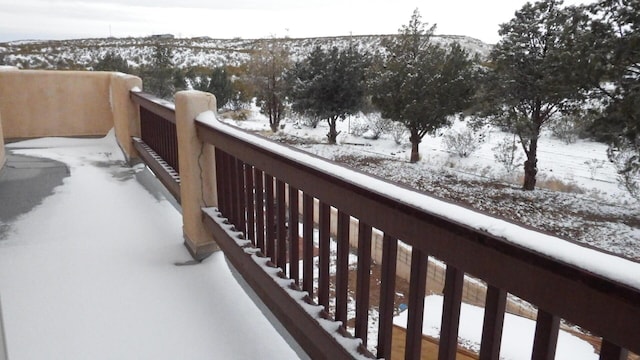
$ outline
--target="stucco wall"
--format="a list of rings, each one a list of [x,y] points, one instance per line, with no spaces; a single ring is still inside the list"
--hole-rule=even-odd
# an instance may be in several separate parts
[[[82,136],[105,135],[117,122],[119,126],[117,130],[119,137],[130,136],[132,126],[128,123],[136,110],[128,100],[128,92],[130,88],[141,85],[140,79],[133,76],[104,72],[27,70],[0,70],[0,111],[3,117],[4,138],[26,138],[48,136]]]

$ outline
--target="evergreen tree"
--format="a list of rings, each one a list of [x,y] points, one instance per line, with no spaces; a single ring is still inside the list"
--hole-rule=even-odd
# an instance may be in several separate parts
[[[583,77],[576,71],[584,66],[575,54],[575,41],[581,31],[579,27],[572,26],[574,18],[580,15],[576,8],[562,9],[562,0],[543,0],[533,4],[527,3],[517,12],[512,20],[500,26],[499,33],[502,37],[491,53],[491,70],[487,77],[484,101],[492,113],[490,119],[502,128],[512,130],[519,138],[526,156],[524,167],[523,190],[533,190],[536,186],[538,141],[542,128],[549,123],[556,114],[573,112],[577,108],[587,86]]]
[[[164,99],[172,99],[177,88],[184,87],[184,82],[180,78],[175,76],[176,73],[174,69],[173,58],[173,48],[166,46],[156,45],[149,65],[142,69],[142,75],[144,87],[146,91]]]
[[[621,182],[633,196],[640,199],[640,105],[640,42],[640,1],[602,0],[588,7],[589,14],[584,16],[582,23],[588,23],[588,31],[584,32],[580,42],[580,57],[587,66],[581,71],[581,75],[589,78],[594,89],[593,93],[605,106],[604,112],[591,129],[595,138],[609,142],[609,158],[616,166],[619,172]]]
[[[226,71],[225,67],[216,67],[210,72],[208,76],[200,77],[198,82],[193,85],[194,89],[209,92],[215,95],[216,97],[218,109],[224,107],[232,98],[234,94],[234,91],[232,82]]]
[[[346,116],[358,112],[363,105],[366,86],[365,81],[365,70],[367,66],[366,56],[352,47],[342,50],[335,47],[327,51],[317,46],[308,57],[295,64],[288,76],[293,111],[318,119],[326,119],[330,129],[327,135],[329,143],[335,144],[339,133],[336,128],[338,119],[344,120]]]
[[[126,73],[130,73],[131,70],[127,62],[124,58],[114,51],[108,51],[96,64],[93,68],[96,71],[112,71]]]
[[[285,107],[284,103],[285,99],[286,83],[284,76],[286,71],[290,66],[289,51],[284,39],[271,39],[261,41],[256,49],[253,53],[249,65],[249,72],[253,79],[256,93],[256,97],[263,113],[269,117],[270,127],[273,132],[277,132],[280,121],[284,113]]]
[[[474,62],[466,51],[456,43],[449,48],[444,48],[430,41],[435,29],[435,25],[427,29],[416,8],[408,25],[402,26],[398,35],[385,44],[388,53],[374,84],[373,102],[382,111],[382,116],[404,124],[410,132],[410,140],[412,147],[410,162],[419,161],[419,145],[425,135],[449,124],[450,116],[463,111],[469,107],[476,88],[476,73]]]

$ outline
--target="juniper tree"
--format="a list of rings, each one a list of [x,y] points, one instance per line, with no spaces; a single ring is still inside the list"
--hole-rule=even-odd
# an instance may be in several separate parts
[[[114,51],[109,51],[102,57],[101,57],[93,68],[96,71],[112,71],[126,73],[130,73],[130,68],[126,60],[120,55]]]
[[[609,143],[609,158],[617,167],[622,185],[636,198],[640,198],[640,105],[640,42],[640,1],[602,0],[587,8],[589,13],[582,18],[588,25],[588,29],[580,39],[579,55],[585,63],[579,75],[589,78],[594,89],[593,93],[605,106],[604,112],[592,129],[597,137]]]
[[[470,107],[476,86],[476,72],[473,59],[456,43],[447,48],[438,45],[430,41],[435,29],[435,25],[427,29],[416,8],[408,25],[402,26],[398,36],[392,38],[384,44],[387,52],[373,86],[373,102],[381,110],[382,116],[404,124],[408,129],[412,146],[410,161],[416,163],[419,159],[419,145],[425,135],[434,132],[438,129],[449,124],[451,116]]]
[[[163,99],[171,99],[176,89],[176,85],[180,86],[174,77],[175,71],[173,61],[173,48],[157,44],[154,48],[154,51],[149,65],[144,67],[141,72],[142,77],[145,90]]]
[[[484,95],[485,105],[493,112],[489,118],[503,129],[509,129],[517,135],[525,154],[523,190],[533,190],[536,186],[538,141],[541,131],[557,114],[573,112],[576,108],[583,96],[586,85],[584,79],[574,70],[582,65],[575,55],[575,40],[580,34],[580,28],[572,26],[574,17],[579,16],[576,8],[561,8],[562,0],[543,0],[533,4],[527,3],[517,12],[512,20],[500,26],[499,33],[502,37],[490,54],[490,70],[488,74]]]
[[[233,85],[225,67],[217,67],[208,72],[197,71],[196,69],[190,69],[187,73],[187,77],[190,81],[193,89],[211,93],[215,95],[218,109],[224,107],[228,102],[232,100],[234,93]]]
[[[309,56],[295,64],[288,77],[293,110],[306,116],[314,118],[327,120],[329,126],[328,143],[335,144],[339,133],[336,128],[337,120],[344,119],[348,115],[357,113],[363,105],[366,86],[365,79],[365,70],[367,66],[367,56],[352,47],[340,50],[336,47],[326,51],[318,46],[313,50]]]

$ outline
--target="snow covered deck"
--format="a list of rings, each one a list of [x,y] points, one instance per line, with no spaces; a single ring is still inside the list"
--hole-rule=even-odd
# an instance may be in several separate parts
[[[132,168],[126,166],[113,136],[102,139],[41,139],[7,145],[10,153],[57,160],[68,166],[70,175],[35,207],[9,221],[0,220],[0,300],[9,359],[181,359],[285,359],[299,357],[239,285],[222,253],[217,253],[200,263],[193,264],[183,242],[181,215],[162,193],[141,179],[155,180],[141,166]],[[11,200],[0,198],[0,207],[12,207]]]

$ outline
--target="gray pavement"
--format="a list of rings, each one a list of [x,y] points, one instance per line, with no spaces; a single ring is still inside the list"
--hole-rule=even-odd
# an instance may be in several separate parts
[[[0,240],[5,238],[9,230],[10,223],[20,215],[28,212],[41,202],[45,198],[53,193],[54,188],[62,184],[64,178],[70,175],[68,167],[63,163],[54,160],[21,155],[13,154],[8,148],[6,165],[0,171]]]

